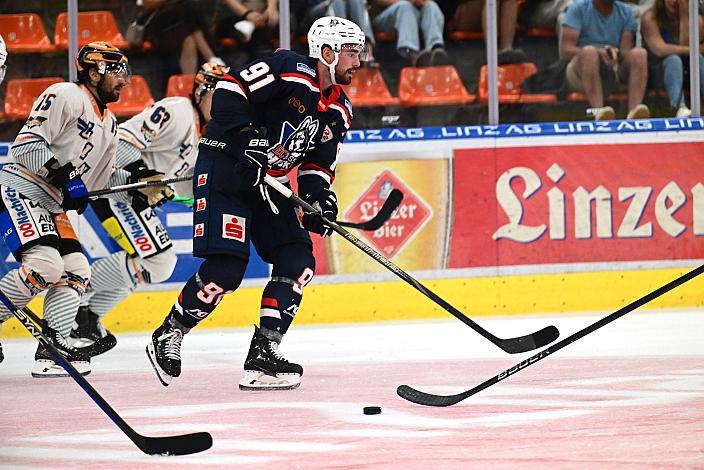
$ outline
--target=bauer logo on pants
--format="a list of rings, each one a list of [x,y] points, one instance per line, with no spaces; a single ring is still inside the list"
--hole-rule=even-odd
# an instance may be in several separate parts
[[[238,216],[227,214],[223,214],[223,220],[222,237],[225,239],[231,239],[245,243],[245,229],[246,219]]]

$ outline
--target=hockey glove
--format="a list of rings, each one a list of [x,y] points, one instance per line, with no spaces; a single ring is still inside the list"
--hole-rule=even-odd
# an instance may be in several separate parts
[[[133,198],[140,199],[153,208],[160,205],[174,198],[174,191],[169,185],[156,185],[154,186],[147,186],[137,190],[129,191]],[[129,180],[130,183],[140,182],[157,181],[161,180],[165,174],[149,168],[143,165],[130,164],[124,168],[131,173]]]
[[[235,166],[235,172],[241,179],[244,184],[249,187],[255,187],[261,185],[268,166],[268,158],[267,153],[269,146],[269,142],[259,129],[247,126],[235,133],[235,137],[237,141],[237,145],[241,151],[239,158]]]
[[[81,180],[79,171],[70,162],[60,167],[57,160],[53,158],[46,164],[46,179],[53,185],[61,189],[62,195],[62,199],[61,206],[64,211],[75,210],[80,214],[84,212],[88,204],[87,189],[83,181]]]
[[[313,213],[305,212],[302,218],[302,225],[307,230],[318,234],[324,237],[330,236],[333,232],[332,228],[323,222],[321,215],[330,221],[335,221],[338,211],[337,199],[335,193],[329,189],[323,188],[315,198],[310,198],[305,200],[320,212]]]

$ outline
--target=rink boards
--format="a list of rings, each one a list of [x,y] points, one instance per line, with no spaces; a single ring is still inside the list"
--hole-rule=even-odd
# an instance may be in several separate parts
[[[700,119],[657,119],[649,121],[600,123],[553,123],[351,131],[341,153],[334,187],[340,202],[340,219],[365,221],[374,215],[392,188],[399,188],[406,197],[389,222],[375,232],[353,232],[406,271],[412,272],[436,293],[470,316],[616,309],[700,264],[704,231],[704,122]],[[324,240],[314,236],[318,278],[307,289],[297,323],[347,322],[448,316],[446,312],[339,236]],[[189,208],[171,202],[158,211],[172,238],[180,260],[169,283],[136,293],[107,318],[106,325],[116,331],[136,331],[154,327],[170,307],[182,282],[197,268],[199,261],[190,256],[192,219]],[[240,326],[256,322],[261,292],[270,268],[254,254],[248,269],[245,287],[228,297],[204,325],[215,327]],[[116,249],[92,213],[75,223],[89,258],[103,257]],[[695,280],[652,306],[693,307],[702,306],[701,284]],[[7,324],[2,336],[18,334],[17,324]],[[8,147],[0,145],[0,157]]]

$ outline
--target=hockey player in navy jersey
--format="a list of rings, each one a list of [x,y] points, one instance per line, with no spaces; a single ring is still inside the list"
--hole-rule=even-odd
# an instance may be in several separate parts
[[[244,366],[245,372],[239,385],[242,390],[292,389],[300,385],[302,367],[285,359],[278,348],[300,305],[304,288],[313,279],[315,264],[309,231],[328,237],[332,232],[318,214],[300,214],[290,201],[274,191],[269,192],[262,180],[265,172],[288,185],[290,171],[298,166],[298,191],[303,198],[321,211],[327,219],[335,220],[338,210],[336,196],[330,188],[335,176],[336,157],[352,118],[352,106],[339,85],[349,84],[360,63],[366,36],[352,21],[335,17],[324,17],[315,22],[308,33],[309,58],[285,49],[234,70],[217,84],[213,98],[212,117],[201,140],[194,175],[194,255],[205,259],[197,273],[189,279],[162,325],[155,330],[146,351],[160,381],[165,385],[181,373],[180,350],[183,336],[211,313],[226,294],[235,291],[240,285],[248,262],[250,240],[264,260],[272,264],[271,278],[262,295],[259,326],[255,330]]]

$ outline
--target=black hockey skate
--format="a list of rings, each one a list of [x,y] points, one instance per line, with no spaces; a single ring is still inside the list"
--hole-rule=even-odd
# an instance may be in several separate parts
[[[173,378],[180,376],[181,370],[181,363],[180,350],[184,334],[191,330],[181,325],[172,315],[168,315],[160,327],[155,330],[152,336],[152,341],[146,346],[146,351],[150,361],[159,379],[164,386],[168,386]]]
[[[288,390],[297,388],[300,384],[303,371],[302,366],[286,360],[279,350],[279,343],[263,334],[260,328],[255,326],[255,332],[251,342],[249,352],[244,365],[245,373],[239,384],[240,390]]]
[[[73,347],[77,349],[86,355],[93,357],[104,353],[115,347],[117,341],[115,336],[102,325],[100,318],[96,314],[92,312],[88,306],[80,306],[76,318],[76,327],[70,332],[70,341]]]
[[[86,355],[69,345],[68,341],[57,331],[47,325],[46,321],[42,321],[42,333],[51,343],[71,364],[81,375],[87,375],[91,372],[90,365],[90,357]],[[65,369],[55,361],[49,350],[41,343],[40,343],[35,354],[35,364],[31,375],[36,378],[55,377],[68,377],[69,375]]]
[[[2,363],[4,359],[4,355],[2,347],[2,345],[0,342],[0,363]]]

